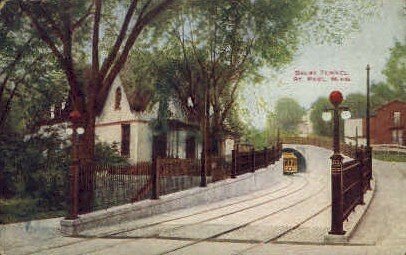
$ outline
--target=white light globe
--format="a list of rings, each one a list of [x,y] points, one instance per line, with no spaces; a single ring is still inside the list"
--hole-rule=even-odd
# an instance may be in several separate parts
[[[189,107],[193,107],[194,105],[191,97],[188,97],[188,99],[187,103]]]
[[[323,111],[322,116],[323,121],[327,122],[330,121],[331,121],[332,117],[332,116],[331,112],[324,112]]]
[[[77,127],[77,133],[81,135],[82,134],[86,131],[85,130],[83,127],[79,127],[78,129]]]
[[[347,110],[346,111],[342,111],[341,116],[341,118],[345,120],[351,118],[351,112]]]
[[[67,128],[66,131],[67,135],[72,135],[73,134],[73,130],[71,128]]]

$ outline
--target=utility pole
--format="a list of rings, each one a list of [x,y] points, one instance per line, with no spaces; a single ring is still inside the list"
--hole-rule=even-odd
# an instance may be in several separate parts
[[[370,65],[368,64],[366,68],[367,72],[367,98],[366,115],[366,145],[369,150],[370,146]]]

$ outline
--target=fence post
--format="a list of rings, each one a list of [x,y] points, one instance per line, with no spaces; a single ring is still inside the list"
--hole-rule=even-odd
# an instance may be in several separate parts
[[[154,155],[151,167],[151,176],[152,186],[151,199],[159,199],[159,176],[160,162],[160,158],[155,156]]]
[[[360,189],[359,193],[360,191],[359,197],[360,195],[360,204],[363,205],[365,204],[364,199],[364,175],[363,171],[364,167],[364,156],[362,152],[356,146],[355,151],[355,157],[359,163],[358,171],[359,173]]]
[[[232,150],[232,161],[231,174],[231,178],[236,178],[236,171],[237,163],[236,150]]]
[[[371,190],[371,182],[370,184],[372,177],[372,147],[368,146],[365,149],[366,154],[365,155],[366,159],[367,157],[367,169],[368,177],[367,175],[368,180],[367,184],[368,186],[368,190]]]
[[[268,161],[269,157],[268,152],[268,148],[266,147],[264,148],[265,158],[265,162],[264,163],[266,168],[269,164]]]
[[[252,160],[251,159],[252,163],[252,170],[250,171],[255,172],[256,168],[255,159],[255,150],[253,147],[251,150],[252,156],[251,154]]]

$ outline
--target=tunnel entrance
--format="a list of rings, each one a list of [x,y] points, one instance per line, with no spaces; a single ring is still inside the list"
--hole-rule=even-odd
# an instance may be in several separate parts
[[[292,148],[283,148],[282,151],[283,152],[293,153],[297,158],[298,170],[298,172],[305,172],[306,170],[306,161],[303,155],[298,151]]]

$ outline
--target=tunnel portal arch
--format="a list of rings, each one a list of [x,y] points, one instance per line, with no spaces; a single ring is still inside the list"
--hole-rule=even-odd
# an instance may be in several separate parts
[[[287,152],[292,153],[297,157],[298,163],[298,172],[305,172],[306,170],[306,162],[305,158],[302,153],[295,149],[291,148],[284,148],[283,147],[282,152]]]

